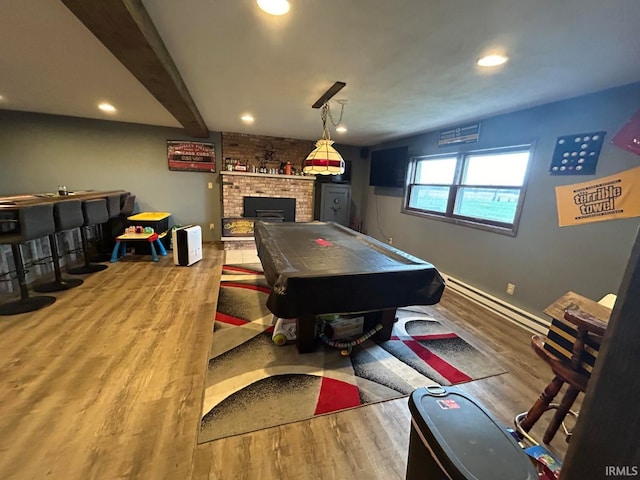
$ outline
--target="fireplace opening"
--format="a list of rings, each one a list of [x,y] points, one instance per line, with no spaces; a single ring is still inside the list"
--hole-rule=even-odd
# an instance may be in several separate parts
[[[270,222],[284,222],[284,211],[275,209],[256,209],[256,218],[261,219],[259,220]]]
[[[277,222],[295,222],[296,198],[290,198],[256,197],[243,197],[243,217],[252,218],[257,218],[264,221]]]

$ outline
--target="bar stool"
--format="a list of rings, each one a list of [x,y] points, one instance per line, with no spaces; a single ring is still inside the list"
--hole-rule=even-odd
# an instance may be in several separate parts
[[[131,216],[134,213],[136,196],[128,192],[120,195],[120,203],[121,207],[117,218],[113,220],[112,227],[112,237],[114,238],[124,233],[125,230],[128,225],[127,217]]]
[[[19,220],[19,231],[0,234],[0,244],[10,244],[11,248],[21,295],[20,299],[0,305],[0,315],[14,315],[38,310],[54,303],[56,298],[52,296],[29,296],[28,287],[26,281],[26,273],[20,245],[30,240],[47,236],[55,232],[55,227],[52,203],[21,207],[18,214]]]
[[[110,260],[112,250],[114,243],[114,237],[122,232],[113,233],[119,229],[117,224],[119,220],[121,209],[121,194],[114,194],[106,197],[107,205],[108,219],[106,223],[98,225],[97,236],[98,255],[91,259],[93,262],[105,262]]]
[[[103,198],[82,201],[83,224],[80,228],[85,264],[78,267],[70,268],[66,271],[70,274],[88,274],[104,270],[108,266],[101,264],[91,264],[90,259],[87,237],[87,228],[95,225],[104,223],[108,221],[109,216],[107,208],[107,200]]]
[[[120,209],[122,210],[123,206],[124,207],[126,200],[130,195],[131,197],[131,192],[125,192],[120,194]]]
[[[55,274],[55,280],[51,282],[46,283],[35,286],[33,290],[37,292],[53,292],[67,290],[78,286],[82,284],[84,280],[78,279],[63,278],[61,273],[58,246],[57,234],[64,231],[82,227],[84,221],[81,204],[81,200],[68,200],[54,203],[53,213],[55,224],[55,232],[49,235],[49,240]]]
[[[124,200],[124,202],[122,205],[120,213],[120,217],[125,219],[133,214],[135,208],[135,204],[136,196],[132,194],[128,194]]]

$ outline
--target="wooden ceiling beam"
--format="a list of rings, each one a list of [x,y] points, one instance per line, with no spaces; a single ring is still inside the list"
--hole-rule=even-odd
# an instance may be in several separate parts
[[[146,10],[141,0],[102,0],[98,1],[76,0],[60,0],[68,8],[179,122],[190,136],[198,138],[205,138],[209,136],[209,131],[160,36]]]
[[[347,85],[345,82],[337,81],[311,106],[316,109],[320,108],[332,98],[336,94],[343,88]]]

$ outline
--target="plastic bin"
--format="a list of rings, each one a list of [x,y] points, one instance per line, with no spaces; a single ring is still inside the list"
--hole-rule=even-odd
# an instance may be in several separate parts
[[[406,480],[538,480],[538,473],[529,458],[515,440],[495,418],[476,400],[454,387],[428,387],[415,390],[410,397],[409,404],[412,420]]]
[[[165,232],[169,229],[169,218],[171,217],[171,213],[167,212],[143,212],[130,216],[127,218],[129,225],[135,226],[139,225],[144,227],[148,226],[154,228],[154,231],[159,234]]]
[[[142,212],[137,214],[127,217],[128,225],[135,226],[152,227],[159,236],[159,239],[165,248],[170,248],[170,242],[171,236],[169,231],[169,220],[172,214],[168,212]],[[145,243],[141,243],[140,245],[136,245],[135,251],[140,254],[150,254],[151,250],[149,245]]]

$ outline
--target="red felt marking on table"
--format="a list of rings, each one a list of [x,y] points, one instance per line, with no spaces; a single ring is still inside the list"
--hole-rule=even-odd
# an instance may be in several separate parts
[[[324,247],[333,245],[331,242],[321,238],[319,238],[315,240],[315,244],[316,243],[319,245]]]

